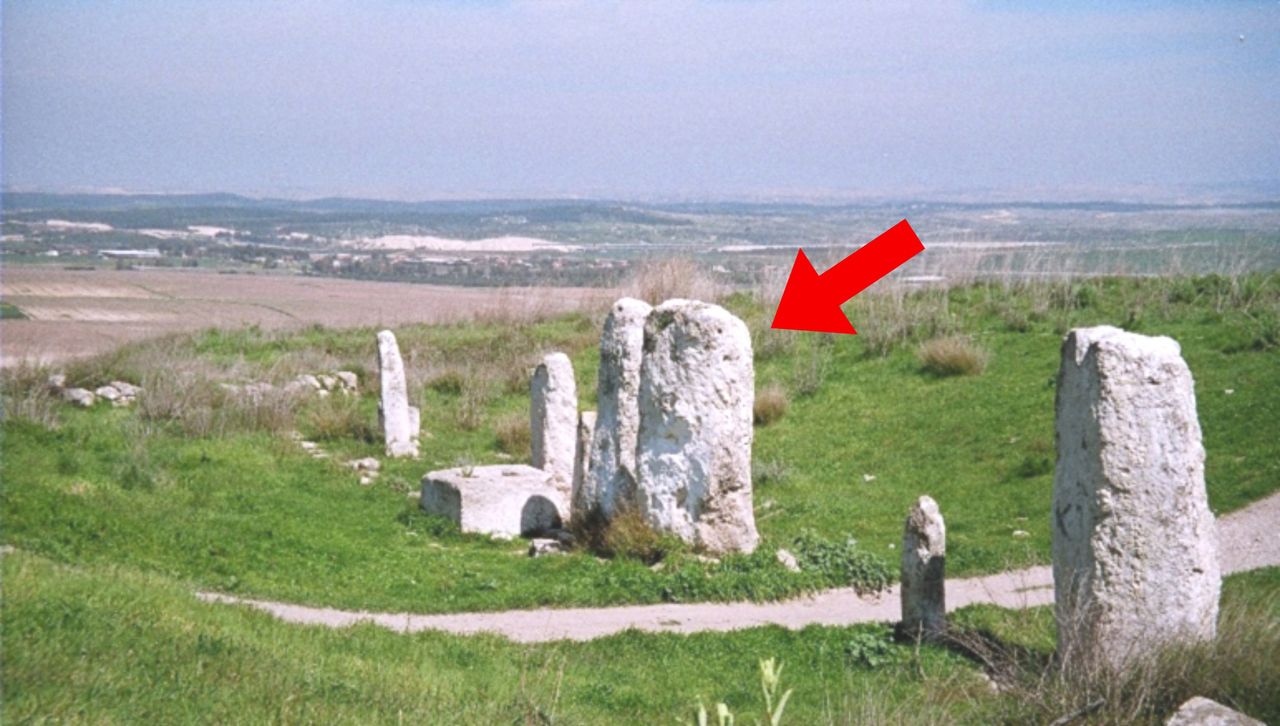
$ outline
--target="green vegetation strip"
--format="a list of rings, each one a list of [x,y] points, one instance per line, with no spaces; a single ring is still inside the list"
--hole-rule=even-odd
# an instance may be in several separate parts
[[[377,483],[363,488],[340,460],[380,454],[371,379],[373,331],[314,328],[286,335],[249,329],[159,340],[68,366],[69,384],[94,386],[117,378],[143,384],[148,392],[136,409],[75,409],[42,391],[47,370],[7,371],[4,379],[3,540],[58,562],[127,568],[177,579],[189,587],[312,605],[422,613],[706,600],[774,599],[847,583],[874,590],[894,571],[903,518],[915,496],[928,493],[938,501],[948,522],[948,572],[959,577],[1048,563],[1054,385],[1061,333],[1071,326],[1108,323],[1178,339],[1196,380],[1211,506],[1222,514],[1280,488],[1280,364],[1280,286],[1275,275],[1240,278],[1108,279],[1010,288],[989,284],[893,296],[860,296],[849,310],[860,335],[842,338],[770,331],[767,306],[741,295],[726,302],[753,327],[759,389],[770,388],[773,404],[755,432],[755,506],[763,541],[758,553],[709,564],[676,550],[655,570],[639,559],[580,551],[564,557],[526,558],[522,545],[460,535],[443,522],[420,513],[410,495],[426,469],[527,458],[527,438],[517,435],[527,417],[528,368],[543,351],[566,350],[575,363],[583,407],[592,409],[599,321],[578,315],[537,323],[498,321],[467,326],[410,326],[397,330],[413,378],[411,392],[424,414],[424,461],[386,461]],[[324,399],[293,408],[276,401],[248,407],[219,389],[217,381],[288,380],[294,373],[357,370],[367,390],[358,400]],[[312,460],[283,434],[294,428],[319,441],[335,460]],[[784,546],[802,557],[807,570],[790,574],[773,557]],[[920,345],[935,338],[952,341],[921,356]],[[931,362],[952,354],[984,366]]]
[[[1022,611],[976,608],[956,615],[962,633],[999,642],[1037,668],[996,694],[975,663],[955,649],[893,642],[886,627],[808,628],[794,633],[773,626],[725,634],[680,635],[627,633],[591,642],[523,646],[490,636],[464,637],[427,633],[401,636],[371,625],[339,630],[288,625],[251,610],[197,602],[182,582],[120,566],[71,567],[19,551],[4,556],[5,613],[1,627],[5,650],[3,721],[203,723],[213,722],[580,723],[678,723],[692,721],[698,703],[726,702],[744,722],[764,709],[756,662],[772,656],[783,664],[783,688],[794,689],[783,723],[856,722],[1001,723],[1048,722],[1091,694],[1070,692],[1041,675],[1054,639],[1049,609]],[[1183,699],[1195,694],[1209,695],[1274,723],[1280,716],[1280,664],[1262,649],[1276,646],[1280,568],[1228,578],[1223,608],[1255,624],[1231,641],[1257,646],[1234,655],[1247,660],[1233,669],[1210,657],[1194,678],[1171,679],[1151,696],[1142,722],[1156,723]]]

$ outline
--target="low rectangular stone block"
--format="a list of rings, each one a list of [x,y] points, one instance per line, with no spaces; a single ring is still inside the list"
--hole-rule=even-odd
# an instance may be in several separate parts
[[[461,467],[430,472],[423,477],[420,504],[424,511],[446,517],[458,523],[462,532],[484,534],[500,538],[511,538],[561,527],[568,517],[567,495],[553,482],[551,473],[525,465],[498,465],[494,466]]]

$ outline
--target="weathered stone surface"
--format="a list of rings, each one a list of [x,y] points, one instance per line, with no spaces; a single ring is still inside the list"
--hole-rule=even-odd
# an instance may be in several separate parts
[[[929,637],[938,635],[945,631],[945,524],[936,502],[928,496],[920,496],[913,506],[905,523],[901,556],[901,614],[900,631],[910,637],[922,636]]]
[[[636,496],[636,452],[639,423],[638,400],[641,362],[643,354],[645,320],[652,309],[646,302],[623,297],[614,304],[604,323],[599,346],[600,356],[597,381],[597,422],[590,451],[589,475],[574,499],[574,514],[597,508],[607,517],[613,515],[620,506],[638,504]]]
[[[110,385],[119,391],[122,396],[129,398],[135,398],[143,391],[140,387],[124,381],[112,381]]]
[[[380,387],[379,420],[384,433],[386,455],[393,457],[417,457],[419,452],[418,445],[419,432],[414,420],[413,408],[409,406],[404,368],[396,339],[391,331],[385,330],[377,333]],[[316,388],[320,387],[317,379]]]
[[[716,553],[753,551],[758,542],[752,506],[751,460],[754,378],[750,335],[745,324],[722,307],[678,298],[656,307],[646,319],[638,400],[637,487],[641,509],[652,526]]]
[[[416,442],[419,441],[421,433],[421,413],[419,407],[410,406],[408,408],[409,422],[412,439]]]
[[[92,407],[96,401],[96,397],[93,392],[83,388],[68,388],[61,391],[63,399],[80,407],[85,408]]]
[[[555,485],[563,491],[567,501],[571,493],[573,477],[578,416],[576,386],[571,362],[565,354],[557,352],[546,355],[535,370],[531,382],[531,445],[533,466],[547,472]]]
[[[335,390],[338,386],[338,381],[336,377],[326,374],[317,374],[315,377],[321,385],[324,390]]]
[[[375,457],[364,457],[366,458],[357,459],[347,462],[351,468],[359,472],[372,472],[377,473],[380,469],[380,462]]]
[[[1179,708],[1166,722],[1166,726],[1266,726],[1263,722],[1254,719],[1210,699],[1202,697],[1195,697],[1182,704]]]
[[[323,390],[323,385],[317,376],[310,374],[301,374],[295,379],[300,383],[314,390]],[[381,343],[381,332],[379,335],[379,340]],[[392,343],[394,343],[394,335],[392,338]],[[398,357],[398,347],[396,353]]]
[[[597,415],[595,411],[584,411],[579,414],[575,447],[574,467],[572,484],[571,513],[581,511],[580,504],[585,498],[585,488],[591,465],[590,456]]]
[[[1060,652],[1065,659],[1105,663],[1115,667],[1172,641],[1211,638],[1215,632],[1220,585],[1216,524],[1207,504],[1204,477],[1204,452],[1197,415],[1193,379],[1176,342],[1166,337],[1146,337],[1106,326],[1071,330],[1064,341],[1057,385],[1056,420],[1057,459],[1052,507],[1053,561]]]
[[[423,510],[446,517],[458,523],[463,532],[487,534],[502,538],[539,533],[560,527],[567,518],[568,500],[563,491],[553,483],[549,472],[523,465],[498,465],[494,466],[464,467],[430,472],[422,480],[420,504]]]
[[[66,387],[67,376],[62,373],[56,373],[49,376],[47,380],[47,386],[55,393],[61,392]]]

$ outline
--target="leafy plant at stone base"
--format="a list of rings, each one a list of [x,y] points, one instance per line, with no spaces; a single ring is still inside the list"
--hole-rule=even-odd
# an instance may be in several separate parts
[[[844,648],[845,657],[850,664],[870,668],[877,668],[894,662],[891,634],[886,631],[858,631],[852,633]]]
[[[787,689],[779,698],[778,691],[781,686],[782,664],[776,662],[775,658],[759,660],[761,688],[765,703],[765,718],[758,723],[767,723],[771,726],[779,726],[794,689]],[[726,703],[719,702],[716,705],[717,726],[735,726],[735,717]],[[703,704],[699,703],[696,721],[697,726],[709,726],[708,712]]]
[[[849,536],[842,542],[824,539],[811,530],[805,529],[793,541],[793,550],[802,571],[813,571],[823,574],[826,579],[853,586],[860,594],[879,592],[888,586],[893,576],[891,567],[878,557],[858,547],[855,539]]]

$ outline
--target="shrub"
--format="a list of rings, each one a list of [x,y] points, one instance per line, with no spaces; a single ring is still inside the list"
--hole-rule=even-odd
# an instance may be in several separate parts
[[[633,508],[623,508],[610,519],[606,519],[598,509],[593,509],[584,516],[576,518],[571,524],[571,529],[578,543],[599,554],[608,557],[637,559],[649,565],[659,562],[671,552],[682,548],[679,540],[659,533],[645,520],[641,512]]]
[[[374,442],[377,438],[376,428],[371,418],[362,411],[357,398],[352,396],[332,395],[318,400],[306,408],[303,418],[304,425],[315,439],[322,440],[352,439],[365,442]]]
[[[893,662],[892,634],[885,630],[860,630],[851,634],[844,647],[844,654],[848,662],[854,665],[873,669]]]
[[[921,345],[917,353],[918,358],[925,371],[936,376],[943,377],[961,375],[979,375],[985,370],[989,356],[988,352],[974,344],[970,339],[963,337],[946,337],[933,339]]]
[[[789,408],[789,399],[785,390],[779,384],[771,383],[756,394],[753,409],[754,420],[757,425],[766,426],[780,420],[787,412]]]
[[[24,420],[49,429],[56,428],[59,424],[57,409],[59,398],[47,385],[49,371],[41,366],[24,364],[5,370],[0,378],[0,420]]]
[[[426,383],[426,387],[439,393],[457,395],[464,389],[466,381],[464,374],[458,369],[450,368],[439,372],[429,378]]]
[[[829,581],[854,587],[859,594],[879,592],[888,586],[893,576],[889,566],[879,558],[857,547],[855,540],[851,536],[842,542],[825,540],[810,530],[805,530],[794,540],[793,549],[801,570],[818,572]]]
[[[528,459],[531,455],[531,436],[530,421],[528,415],[514,414],[508,414],[499,419],[495,425],[496,438],[499,449],[519,459]]]
[[[1280,717],[1280,662],[1273,655],[1280,650],[1280,625],[1274,615],[1275,588],[1243,600],[1223,604],[1215,641],[1175,644],[1116,668],[1095,662],[1068,664],[1044,651],[1006,642],[987,630],[970,627],[955,628],[948,636],[950,646],[982,664],[1004,693],[989,721],[1005,723],[1049,722],[1070,713],[1089,714],[1089,723],[1162,723],[1182,703],[1195,695],[1211,698],[1269,723]]]
[[[692,259],[680,257],[646,260],[638,264],[626,289],[630,295],[655,305],[672,298],[685,298],[714,302],[729,291],[710,276]]]

